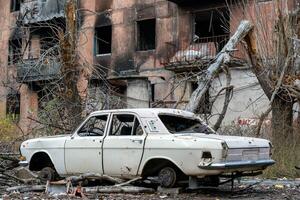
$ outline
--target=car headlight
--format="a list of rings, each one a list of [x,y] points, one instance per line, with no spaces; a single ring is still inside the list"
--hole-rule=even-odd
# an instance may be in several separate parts
[[[26,161],[26,157],[24,156],[20,156],[19,159],[21,161]]]

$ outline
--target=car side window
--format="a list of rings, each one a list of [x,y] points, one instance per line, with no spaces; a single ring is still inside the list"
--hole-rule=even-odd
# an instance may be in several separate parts
[[[83,137],[90,136],[103,136],[105,131],[106,123],[107,123],[108,115],[100,115],[98,116],[94,116],[88,119],[88,120],[78,132],[78,135]]]
[[[143,135],[143,130],[140,123],[138,119],[135,115],[129,114],[115,114],[112,119],[112,123],[109,135],[112,136],[120,136],[139,135]]]

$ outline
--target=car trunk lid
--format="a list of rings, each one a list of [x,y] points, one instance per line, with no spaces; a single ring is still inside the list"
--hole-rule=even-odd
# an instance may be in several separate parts
[[[269,141],[264,139],[254,138],[250,137],[230,136],[221,135],[215,134],[211,134],[195,133],[192,133],[188,134],[175,134],[180,137],[190,137],[203,138],[220,140],[226,142],[228,148],[251,148],[264,147],[268,148],[269,146]]]

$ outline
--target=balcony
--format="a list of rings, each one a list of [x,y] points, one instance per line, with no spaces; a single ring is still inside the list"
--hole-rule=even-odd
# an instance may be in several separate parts
[[[204,66],[214,59],[218,52],[220,52],[228,40],[230,35],[221,35],[217,36],[200,38],[184,49],[176,49],[176,45],[168,44],[168,53],[167,58],[163,63],[167,69],[174,70],[182,69],[188,67],[199,67],[200,65]]]
[[[192,6],[196,6],[200,5],[203,6],[207,6],[213,4],[221,4],[219,3],[223,4],[227,1],[223,0],[212,0],[208,1],[202,0],[168,0],[171,2],[178,4],[180,6],[188,6],[188,7]]]
[[[182,5],[196,3],[200,1],[198,0],[168,0],[175,3],[179,5]]]
[[[55,79],[58,79],[60,76],[60,64],[58,61],[51,59],[46,59],[41,62],[37,59],[27,59],[29,60],[24,60],[16,65],[17,67],[17,81],[21,83],[27,82],[44,81]]]
[[[51,20],[55,18],[59,18],[64,17],[64,8],[66,0],[30,0],[32,1],[27,1],[22,3],[21,5],[20,14],[20,18],[24,24],[36,23]]]

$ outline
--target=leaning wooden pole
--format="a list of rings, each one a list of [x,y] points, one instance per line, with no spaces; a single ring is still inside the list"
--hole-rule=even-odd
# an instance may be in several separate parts
[[[245,20],[243,20],[240,24],[234,35],[230,38],[226,45],[223,48],[217,55],[214,62],[209,66],[205,73],[200,79],[201,80],[198,84],[198,86],[196,90],[192,93],[190,100],[186,107],[187,112],[188,111],[195,112],[199,106],[200,103],[208,89],[214,78],[216,77],[217,73],[226,59],[229,57],[229,53],[233,51],[233,50],[236,46],[249,32],[253,27],[253,26],[249,21]]]

